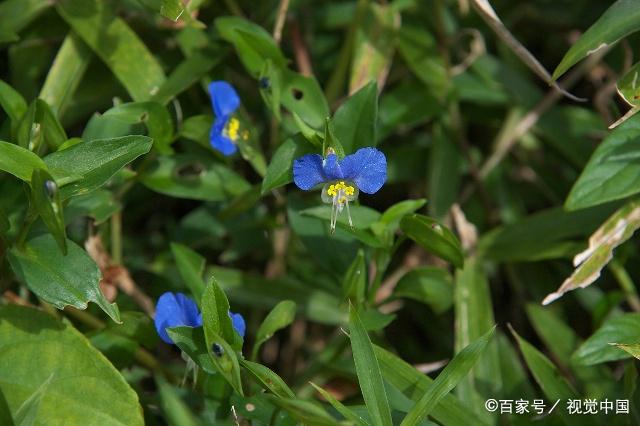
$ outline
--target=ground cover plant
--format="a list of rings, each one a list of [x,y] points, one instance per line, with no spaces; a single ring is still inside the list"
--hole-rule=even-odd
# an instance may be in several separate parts
[[[640,35],[640,0],[535,0],[329,1],[309,0],[5,0],[0,2],[0,425],[134,425],[521,425],[640,425],[637,360],[640,356],[640,252],[635,232],[640,226]]]

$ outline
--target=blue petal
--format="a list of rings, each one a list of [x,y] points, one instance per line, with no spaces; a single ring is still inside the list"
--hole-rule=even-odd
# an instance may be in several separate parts
[[[202,317],[195,302],[187,296],[181,293],[176,293],[166,292],[159,297],[156,307],[156,312],[154,321],[156,329],[161,339],[167,343],[173,344],[173,342],[166,332],[166,328],[182,326],[198,327],[202,325]]]
[[[324,161],[323,165],[323,169],[324,173],[327,178],[327,180],[331,180],[344,179],[344,175],[342,170],[341,165],[336,154],[329,154]]]
[[[378,191],[382,187],[386,180],[387,176],[387,165],[385,155],[380,151],[374,148],[369,147],[360,149],[353,154],[345,157],[340,164],[344,178],[353,181],[359,189],[361,191],[368,194],[372,194]]]
[[[229,310],[229,315],[232,321],[233,327],[244,340],[244,338],[246,330],[246,326],[245,321],[241,314],[237,313],[233,313]]]
[[[229,156],[233,154],[237,151],[237,147],[235,143],[228,138],[222,134],[222,128],[224,128],[224,121],[221,127],[218,119],[216,119],[211,129],[210,134],[210,143],[212,147],[226,156]]]
[[[323,170],[323,161],[321,156],[317,154],[307,154],[295,160],[293,164],[293,179],[295,184],[301,189],[306,191],[327,180],[324,175]]]
[[[227,117],[236,111],[240,105],[240,99],[234,88],[227,81],[214,81],[209,84],[209,92],[211,97],[213,109],[216,117]]]

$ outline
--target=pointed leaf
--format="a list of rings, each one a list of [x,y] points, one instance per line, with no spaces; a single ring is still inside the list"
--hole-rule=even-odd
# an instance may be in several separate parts
[[[61,309],[68,305],[81,309],[87,309],[87,302],[94,302],[116,322],[120,322],[119,312],[116,304],[109,303],[101,292],[99,286],[101,275],[99,268],[84,250],[70,240],[65,241],[69,251],[65,256],[58,247],[54,238],[49,233],[30,240],[26,243],[24,249],[13,247],[8,254],[9,261],[14,272],[37,296]]]
[[[391,417],[390,409],[379,365],[370,339],[355,308],[351,305],[349,317],[349,329],[353,355],[354,360],[359,383],[368,410],[374,425],[379,426],[389,426],[393,424]]]

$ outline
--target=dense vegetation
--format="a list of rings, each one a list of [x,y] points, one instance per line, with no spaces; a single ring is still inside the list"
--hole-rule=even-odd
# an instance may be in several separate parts
[[[640,81],[640,0],[533,0],[332,1],[306,0],[5,0],[0,3],[0,413],[1,425],[50,424],[409,425],[640,424],[636,358],[640,357],[639,247],[633,235],[640,223]]]

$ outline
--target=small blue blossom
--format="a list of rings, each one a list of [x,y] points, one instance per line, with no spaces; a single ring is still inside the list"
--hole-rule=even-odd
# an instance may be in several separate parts
[[[160,296],[156,305],[155,326],[160,338],[165,342],[170,344],[174,343],[167,333],[166,329],[168,328],[181,326],[198,327],[202,326],[202,316],[194,300],[181,293],[176,293],[166,292]],[[228,313],[234,328],[239,335],[244,338],[246,327],[244,319],[241,314],[229,312]]]
[[[229,311],[229,315],[232,321],[232,324],[234,328],[243,339],[245,335],[246,327],[245,321],[241,314],[237,313],[233,313]]]
[[[293,166],[293,173],[294,183],[301,189],[307,191],[323,183],[322,198],[323,202],[332,204],[331,223],[331,230],[334,231],[338,214],[346,207],[350,225],[353,226],[349,209],[349,202],[357,199],[359,191],[369,194],[376,193],[385,183],[387,176],[387,164],[385,155],[380,151],[372,147],[360,148],[353,154],[346,156],[340,161],[333,150],[324,159],[318,154],[308,154],[295,160]]]
[[[202,316],[194,300],[181,293],[176,293],[166,292],[159,297],[156,307],[155,326],[160,337],[165,343],[173,344],[172,340],[167,333],[166,328],[181,326],[197,327],[202,326]]]
[[[227,157],[233,154],[237,151],[237,142],[248,139],[249,135],[248,130],[242,130],[240,121],[236,116],[236,112],[240,105],[240,99],[236,91],[231,84],[225,81],[214,81],[209,84],[209,91],[211,98],[215,119],[210,132],[210,145]]]

